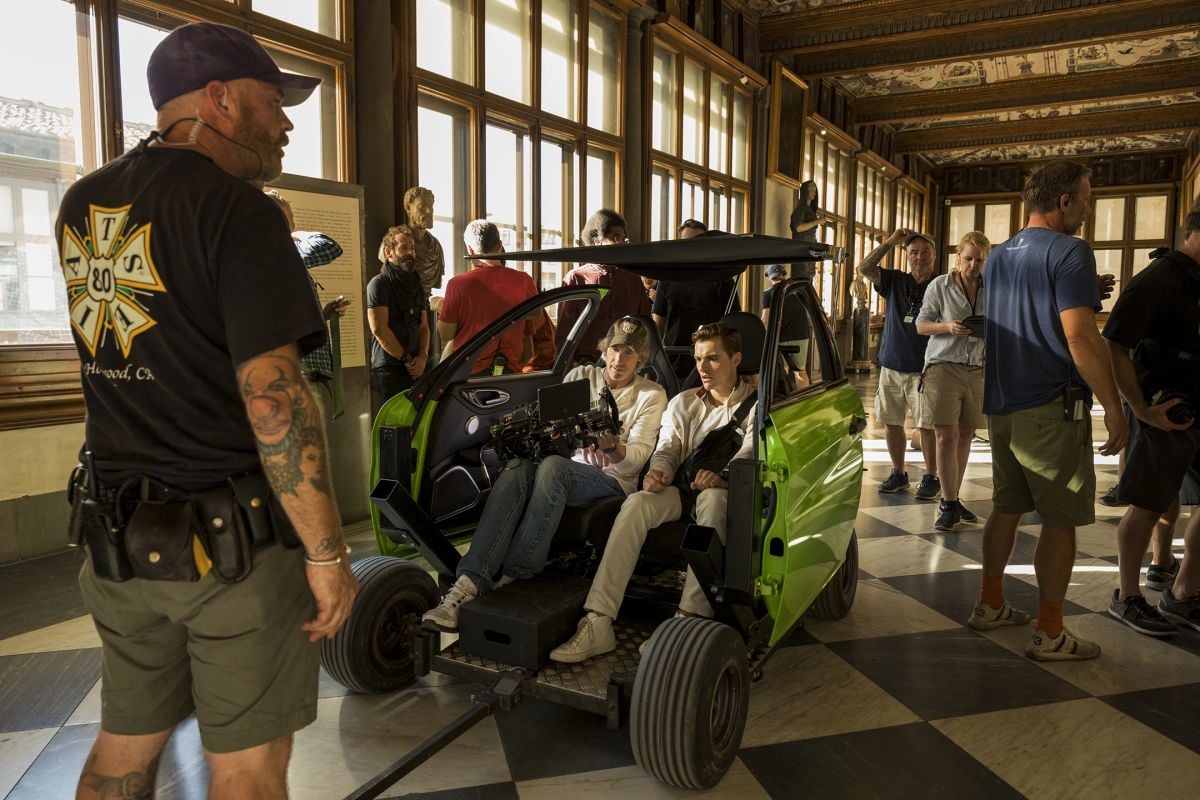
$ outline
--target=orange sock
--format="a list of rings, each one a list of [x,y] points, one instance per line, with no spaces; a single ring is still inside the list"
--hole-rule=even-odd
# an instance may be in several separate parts
[[[979,602],[984,603],[994,609],[998,609],[1004,604],[1003,581],[1003,576],[998,576],[994,577],[983,575],[982,578]]]
[[[1056,638],[1063,632],[1063,602],[1050,602],[1039,598],[1037,625],[1036,627],[1052,638]]]

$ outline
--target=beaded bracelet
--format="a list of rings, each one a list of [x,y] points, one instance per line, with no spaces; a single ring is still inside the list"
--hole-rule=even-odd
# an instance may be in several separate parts
[[[306,565],[317,567],[331,566],[341,564],[344,556],[348,556],[352,551],[350,545],[345,545],[343,554],[331,559],[317,560],[309,557],[306,552],[305,559]]]

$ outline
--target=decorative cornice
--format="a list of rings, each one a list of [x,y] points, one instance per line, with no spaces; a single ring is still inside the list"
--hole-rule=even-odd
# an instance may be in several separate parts
[[[854,101],[855,122],[860,124],[907,122],[984,112],[996,112],[1102,100],[1110,100],[1180,92],[1200,91],[1200,59],[1194,58],[1099,71],[1088,74],[1053,75],[1014,79],[982,86],[969,86],[858,99]]]
[[[992,123],[900,132],[895,139],[897,152],[906,153],[941,151],[1057,141],[1143,133],[1183,131],[1200,126],[1200,104],[1184,104],[1153,109],[1144,109],[1010,122],[1000,125]]]

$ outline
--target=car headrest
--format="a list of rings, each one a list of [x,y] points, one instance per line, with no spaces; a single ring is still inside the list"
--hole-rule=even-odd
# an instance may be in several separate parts
[[[737,330],[741,334],[742,342],[742,359],[738,369],[739,375],[745,376],[759,373],[765,341],[765,328],[760,318],[751,312],[739,311],[729,313],[721,318],[718,323]]]
[[[673,397],[679,390],[678,380],[671,366],[663,346],[657,327],[650,317],[636,314],[633,318],[639,321],[647,331],[647,337],[648,353],[646,362],[642,368],[652,368],[657,381],[664,389],[669,397]]]

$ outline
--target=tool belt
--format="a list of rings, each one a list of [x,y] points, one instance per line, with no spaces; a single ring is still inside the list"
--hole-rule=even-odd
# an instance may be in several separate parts
[[[210,572],[220,583],[235,583],[245,578],[253,568],[253,552],[279,542],[292,549],[301,545],[261,470],[230,477],[212,488],[194,492],[180,491],[149,477],[134,478],[114,486],[99,483],[91,466],[79,465],[72,474],[67,493],[72,507],[68,535],[70,545],[85,547],[97,578],[119,582],[135,578],[172,581],[198,581]]]

